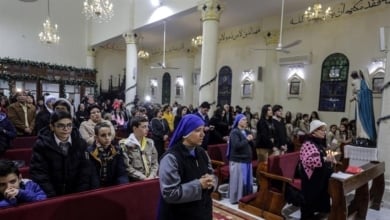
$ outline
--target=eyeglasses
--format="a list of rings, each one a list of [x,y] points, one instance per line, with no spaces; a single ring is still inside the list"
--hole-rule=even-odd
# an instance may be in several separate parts
[[[65,124],[59,123],[55,125],[56,128],[63,129],[63,130],[67,129],[71,129],[73,126],[73,124],[71,123]]]

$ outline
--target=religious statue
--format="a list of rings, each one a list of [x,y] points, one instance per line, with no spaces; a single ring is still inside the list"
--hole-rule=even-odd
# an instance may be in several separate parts
[[[353,98],[350,100],[356,102],[355,109],[356,131],[356,137],[353,143],[355,145],[369,147],[375,147],[377,138],[376,131],[374,114],[373,109],[373,103],[372,92],[369,88],[364,78],[364,76],[361,70],[358,71],[354,71],[351,73],[353,92]]]

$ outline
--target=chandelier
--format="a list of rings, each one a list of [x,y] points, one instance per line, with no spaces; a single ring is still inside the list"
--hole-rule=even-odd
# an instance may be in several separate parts
[[[199,35],[195,37],[193,39],[192,37],[191,44],[194,48],[195,47],[201,47],[203,42],[203,39],[201,35]]]
[[[141,49],[141,51],[140,49],[137,55],[138,55],[138,58],[143,59],[148,59],[150,55],[149,54],[147,51]]]
[[[59,43],[60,38],[58,34],[58,25],[56,24],[52,25],[50,19],[50,7],[49,0],[48,1],[48,14],[47,18],[43,24],[43,31],[39,33],[39,38],[42,43],[51,44],[55,43]]]
[[[307,21],[316,21],[325,20],[329,18],[332,18],[334,14],[330,6],[324,11],[323,12],[322,5],[319,3],[315,3],[311,8],[310,6],[305,10],[304,15],[304,19]]]
[[[113,3],[109,0],[84,0],[84,5],[82,13],[85,14],[85,15],[88,20],[91,19],[100,23],[109,21],[113,16],[114,15],[113,8]]]

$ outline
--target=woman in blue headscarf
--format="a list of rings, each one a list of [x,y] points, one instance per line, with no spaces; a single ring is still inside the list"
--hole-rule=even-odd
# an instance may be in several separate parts
[[[212,220],[212,206],[211,193],[216,183],[209,157],[201,146],[204,136],[204,122],[200,117],[190,114],[182,117],[174,133],[170,142],[168,151],[162,157],[159,170],[159,176],[161,195],[158,215],[158,219],[177,220],[175,219]]]
[[[230,175],[229,182],[229,199],[230,203],[235,204],[244,196],[253,193],[253,174],[251,160],[252,162],[252,149],[250,144],[253,140],[253,137],[249,130],[246,129],[248,125],[247,118],[242,114],[238,114],[235,118],[233,125],[232,131],[230,133],[227,155],[229,162],[229,171]]]

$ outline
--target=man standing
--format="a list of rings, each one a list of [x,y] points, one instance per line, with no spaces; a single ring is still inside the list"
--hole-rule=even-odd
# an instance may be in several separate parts
[[[19,136],[28,136],[33,134],[33,132],[35,125],[35,118],[36,114],[34,106],[26,103],[26,94],[23,92],[19,92],[15,94],[16,102],[12,104],[8,107],[8,117],[11,122],[12,122],[16,129],[18,137]]]
[[[198,112],[194,113],[196,115],[200,117],[204,122],[204,131],[205,135],[203,139],[202,145],[201,145],[203,149],[205,149],[207,152],[207,147],[209,140],[210,131],[214,129],[215,127],[211,125],[210,127],[209,122],[209,118],[208,113],[210,109],[210,105],[209,103],[205,101],[199,107]]]
[[[287,150],[287,134],[285,125],[282,119],[283,117],[283,107],[280,105],[275,105],[272,107],[273,115],[273,122],[275,129],[275,136],[274,147],[273,152],[274,150],[274,154],[285,153]]]

